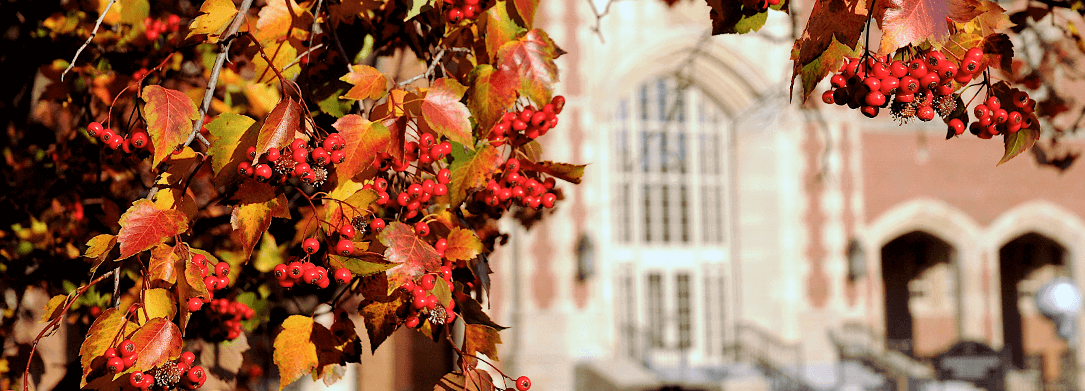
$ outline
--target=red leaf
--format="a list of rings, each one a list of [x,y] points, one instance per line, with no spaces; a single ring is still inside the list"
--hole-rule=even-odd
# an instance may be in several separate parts
[[[835,63],[839,64],[839,58],[831,59],[819,59],[830,47],[834,39],[849,48],[854,49],[864,28],[870,6],[867,0],[816,0],[810,12],[810,18],[800,39],[796,41],[791,57],[794,62],[793,78],[802,75],[802,82],[804,89],[804,101],[813,89],[804,87],[815,85],[829,71],[803,72],[804,67],[816,60],[823,62]]]
[[[260,156],[273,147],[281,150],[296,138],[296,134],[300,134],[303,111],[299,103],[289,97],[280,101],[268,115],[258,134],[256,147],[257,157],[252,163],[256,163]]]
[[[344,150],[347,156],[346,161],[336,166],[336,173],[342,182],[353,177],[370,166],[378,155],[386,150],[391,138],[389,130],[385,125],[377,122],[371,122],[358,115],[351,114],[341,118],[334,123],[333,127],[338,130],[346,144]]]
[[[966,23],[982,13],[978,8],[979,4],[978,0],[887,0],[879,25],[883,32],[878,54],[883,55],[894,51],[909,44],[918,45],[926,41],[941,42],[950,35],[949,22]]]
[[[146,324],[134,333],[130,338],[135,345],[138,358],[133,368],[138,371],[146,371],[164,363],[168,360],[175,359],[180,356],[182,343],[180,330],[175,324],[164,318],[155,318],[149,320]]]
[[[387,81],[387,77],[375,68],[367,65],[352,65],[349,73],[339,79],[354,86],[344,94],[341,98],[358,100],[369,99],[379,99],[388,93]]]
[[[157,85],[148,85],[142,91],[142,97],[146,102],[144,109],[145,117],[147,121],[147,130],[155,147],[155,151],[152,165],[156,167],[164,159],[178,147],[184,143],[192,132],[193,121],[199,119],[199,111],[191,99],[181,91],[167,89]]]
[[[389,291],[396,289],[409,280],[416,280],[427,272],[438,271],[442,264],[441,258],[432,246],[418,237],[413,228],[401,222],[395,221],[388,224],[384,230],[378,235],[378,240],[387,247],[384,257],[389,261],[401,264],[387,271],[389,283],[388,287]]]
[[[175,210],[160,210],[150,200],[137,200],[121,217],[119,223],[121,227],[117,237],[120,247],[120,255],[118,260],[125,259],[137,253],[151,248],[163,242],[168,238],[183,232],[187,229],[187,219],[183,212]]]
[[[520,76],[520,89],[521,93],[531,99],[539,108],[550,101],[554,85],[558,80],[558,70],[554,60],[563,53],[542,30],[535,29],[529,31],[523,36],[516,40],[502,45],[498,52],[498,73],[513,73]]]
[[[485,23],[485,36],[484,36],[486,51],[491,59],[491,63],[496,63],[499,50],[505,44],[516,39],[516,37],[526,31],[525,29],[516,23],[510,15],[512,4],[506,1],[498,1],[486,11],[482,18]],[[522,0],[525,1],[534,1],[532,0]]]
[[[527,28],[529,29],[533,27],[536,11],[539,5],[539,0],[513,0],[517,14],[519,15]]]
[[[314,323],[312,318],[300,315],[292,315],[285,320],[282,325],[283,329],[276,337],[273,344],[273,359],[280,371],[280,390],[314,370],[319,363],[315,344],[310,340],[315,328],[323,328],[324,326]]]
[[[473,82],[471,91],[468,97],[468,106],[478,125],[480,133],[479,139],[485,137],[491,129],[516,100],[519,81],[517,76],[508,72],[496,73],[493,67],[487,64],[483,64],[474,68],[472,78]]]
[[[473,153],[465,153],[455,146],[452,153],[454,159],[450,167],[451,179],[448,191],[451,198],[451,205],[455,206],[460,204],[464,199],[468,190],[483,187],[497,170],[498,163],[501,158],[501,151],[486,144]]]
[[[471,124],[469,118],[471,114],[466,106],[460,102],[467,88],[459,84],[455,79],[447,78],[442,78],[435,81],[429,89],[421,105],[421,112],[427,124],[437,133],[463,145],[470,146],[474,144],[471,132]]]

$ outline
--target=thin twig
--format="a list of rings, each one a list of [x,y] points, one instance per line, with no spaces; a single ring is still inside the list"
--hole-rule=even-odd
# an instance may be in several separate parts
[[[316,46],[311,48],[300,54],[291,62],[279,70],[282,72],[294,65],[299,63],[303,57],[308,56],[308,54],[315,50],[322,48],[325,44],[319,44]]]
[[[595,4],[593,0],[587,0],[591,8],[593,14],[595,18],[595,23],[593,27],[591,27],[591,31],[595,33],[599,38],[601,43],[605,43],[605,40],[602,34],[601,29],[601,22],[602,18],[608,14],[611,6],[611,5],[618,0],[607,0],[607,2],[604,6],[602,12],[599,11]]]
[[[60,80],[63,81],[65,76],[75,65],[80,54],[90,43],[96,35],[104,18],[113,4],[117,1],[115,0],[110,0],[105,9],[99,16],[91,33],[87,39],[76,52],[72,60],[62,73]]]
[[[417,80],[431,76],[437,65],[442,59],[447,49],[443,48],[437,53],[432,62],[424,73],[415,76],[401,82],[397,83],[397,87],[402,87],[410,84]]]

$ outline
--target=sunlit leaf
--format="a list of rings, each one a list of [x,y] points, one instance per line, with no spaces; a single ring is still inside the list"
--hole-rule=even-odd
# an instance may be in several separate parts
[[[421,105],[421,109],[425,122],[439,135],[444,136],[453,141],[468,146],[473,145],[473,138],[471,134],[470,112],[466,106],[460,102],[467,88],[459,84],[454,78],[441,78],[432,83]]]
[[[801,75],[804,88],[803,95],[804,101],[813,90],[813,88],[829,71],[829,66],[834,64],[839,65],[842,55],[838,54],[850,49],[854,49],[863,30],[867,19],[870,6],[867,0],[816,0],[810,12],[810,18],[802,35],[795,43],[791,58],[794,62],[792,80]],[[825,58],[825,53],[832,49],[836,54]],[[811,69],[806,66],[816,61],[820,63]],[[841,44],[847,48],[829,48]]]
[[[497,344],[502,343],[498,330],[488,326],[479,324],[466,324],[463,344],[463,351],[469,355],[477,356],[478,352],[484,354],[492,360],[497,361]]]
[[[154,158],[152,164],[156,166],[178,147],[184,143],[192,132],[193,121],[199,119],[199,111],[191,99],[180,91],[165,88],[153,84],[145,87],[142,91],[142,97],[146,102],[143,113],[147,121],[147,130],[155,147]]]
[[[272,217],[278,217],[289,218],[289,204],[284,194],[279,194],[275,197],[265,201],[248,203],[244,202],[234,208],[231,214],[231,225],[233,229],[231,235],[240,247],[242,258],[248,259],[257,243],[270,226]]]
[[[81,386],[86,385],[88,376],[96,367],[95,360],[101,361],[97,368],[104,368],[105,362],[103,355],[107,348],[113,347],[122,331],[129,333],[135,331],[135,324],[126,320],[123,312],[116,308],[109,308],[102,312],[94,321],[81,345],[79,352],[80,360],[83,371],[82,373]]]
[[[351,65],[350,72],[343,76],[339,80],[349,83],[354,86],[341,97],[344,98],[357,100],[370,99],[379,99],[385,96],[388,91],[388,78],[382,73],[375,68],[367,65]]]
[[[294,78],[301,70],[300,64],[295,62],[298,54],[298,51],[289,40],[273,44],[264,47],[264,52],[272,62],[270,64],[263,56],[257,55],[253,57],[253,63],[255,68],[254,73],[255,74],[253,82],[258,83],[267,83],[277,81],[278,77],[275,71],[277,69],[284,79],[289,80]]]
[[[137,361],[132,368],[137,371],[146,371],[162,364],[169,360],[175,359],[180,356],[182,344],[181,333],[177,325],[164,318],[152,318],[135,332],[130,338],[136,346]]]
[[[369,252],[360,252],[349,256],[329,255],[329,264],[333,267],[328,270],[332,270],[344,267],[351,271],[353,275],[363,277],[386,271],[400,264],[385,261],[384,257],[380,254]]]
[[[171,286],[177,282],[177,273],[178,275],[177,263],[187,256],[188,252],[184,245],[172,246],[160,244],[152,249],[150,260],[148,265],[147,278],[152,281],[162,281]]]
[[[432,9],[434,0],[403,0],[407,7],[407,12],[402,21],[407,21],[413,18],[422,13]]]
[[[47,303],[43,311],[43,313],[39,323],[50,322],[61,314],[64,306],[67,302],[68,295],[55,295]]]
[[[441,258],[437,253],[433,246],[419,238],[412,227],[398,221],[392,221],[378,234],[378,240],[387,247],[385,258],[389,261],[399,264],[387,271],[389,283],[389,291],[396,289],[409,280],[418,280],[424,273],[438,270],[442,264]]]
[[[454,160],[450,166],[451,180],[448,189],[451,200],[451,205],[458,205],[465,199],[467,191],[485,186],[492,175],[497,171],[499,162],[501,158],[501,151],[486,144],[482,147],[473,152],[469,151],[464,152],[460,146],[454,145],[452,153]]]
[[[137,311],[137,315],[142,322],[146,322],[147,319],[164,318],[171,321],[177,310],[177,305],[172,295],[168,290],[160,288],[153,289],[149,289],[143,292],[143,305],[146,312],[146,317],[143,311]]]
[[[303,110],[299,102],[288,97],[279,102],[265,120],[258,134],[256,147],[257,159],[271,148],[282,150],[294,140],[297,133],[301,132]],[[251,162],[256,164],[256,158]]]
[[[307,9],[300,6],[293,0],[270,0],[260,11],[254,35],[259,42],[266,43],[277,40],[283,40],[290,36],[298,38],[305,38],[305,34],[311,25],[314,17]]]
[[[255,147],[257,140],[257,136],[260,129],[255,120],[247,116],[231,113],[224,113],[217,116],[206,126],[209,132],[208,140],[211,144],[208,151],[211,159],[211,165],[213,172],[216,176],[216,184],[227,184],[233,182],[238,177],[237,168],[240,163],[249,160],[246,154],[247,147]]]
[[[200,8],[200,14],[194,19],[190,25],[190,31],[186,38],[190,38],[194,35],[201,34],[206,34],[208,42],[213,43],[217,42],[220,36],[225,30],[238,12],[232,1],[228,0],[208,0],[203,3]]]
[[[520,76],[520,92],[529,98],[539,107],[549,103],[553,92],[554,84],[558,82],[558,70],[554,60],[563,53],[542,29],[529,30],[524,36],[502,45],[498,52],[498,73],[511,72]]]
[[[390,140],[389,129],[380,123],[370,121],[358,115],[351,114],[337,120],[332,126],[338,130],[346,144],[344,151],[348,157],[346,161],[336,166],[336,173],[340,181],[344,181],[353,177],[370,166],[379,154],[385,151]]]
[[[273,345],[273,359],[279,370],[280,378],[280,390],[314,370],[319,363],[317,355],[317,346],[310,340],[315,328],[324,328],[320,325],[315,323],[312,318],[300,315],[292,315],[283,322],[282,329],[275,338]]]
[[[980,1],[974,0],[887,0],[883,3],[885,7],[880,24],[882,35],[879,51],[879,55],[890,53],[899,48],[909,45],[919,45],[925,41],[940,42],[949,37],[950,33],[948,22],[966,23],[982,13],[977,8]]]
[[[183,213],[175,210],[159,210],[150,200],[137,200],[119,219],[120,228],[117,238],[120,248],[120,254],[119,259],[125,259],[139,252],[149,249],[171,237],[187,230],[187,219]]]
[[[99,265],[104,262],[109,253],[117,243],[117,239],[114,235],[106,234],[99,234],[87,242],[88,248],[84,256],[92,259],[92,265],[91,274],[95,271]]]
[[[448,245],[445,250],[444,257],[449,260],[453,261],[474,259],[484,248],[479,238],[475,235],[474,231],[457,227],[452,229],[447,238]]]
[[[493,67],[488,64],[481,64],[474,69],[472,75],[472,88],[468,95],[468,106],[478,125],[480,131],[479,138],[487,136],[491,129],[501,118],[506,111],[511,108],[517,97],[516,91],[519,85],[519,80],[518,76],[509,72],[496,73]]]
[[[490,57],[492,63],[496,63],[499,50],[503,45],[511,41],[515,40],[518,35],[526,31],[526,29],[517,24],[509,14],[509,8],[513,5],[503,0],[497,2],[485,12],[483,16],[486,28],[484,38],[485,40],[486,50]],[[517,0],[527,3],[534,2],[534,0]]]

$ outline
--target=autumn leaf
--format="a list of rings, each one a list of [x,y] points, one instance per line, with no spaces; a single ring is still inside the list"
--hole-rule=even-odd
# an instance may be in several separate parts
[[[434,0],[404,0],[407,10],[406,14],[403,19],[404,22],[414,18],[418,15],[429,10],[433,9],[433,4]]]
[[[986,0],[979,0],[976,8],[979,13],[976,17],[966,23],[957,23],[958,30],[977,33],[982,36],[987,36],[998,33],[1015,25],[1006,14],[1004,9],[994,1]]]
[[[948,22],[965,23],[970,21],[981,13],[978,0],[884,0],[885,7],[879,25],[882,31],[882,37],[879,49],[879,55],[885,55],[907,45],[921,45],[924,41],[937,42],[943,42],[951,33]]]
[[[314,370],[319,364],[316,345],[310,340],[313,332],[314,327],[324,327],[314,323],[312,318],[300,315],[292,315],[285,320],[282,325],[283,329],[276,337],[273,344],[273,359],[280,372],[280,390]]]
[[[149,16],[150,6],[148,0],[128,0],[126,1],[120,1],[122,6],[120,11],[121,17],[120,22],[125,24],[134,25],[142,25],[144,19]]]
[[[501,158],[501,152],[487,144],[482,145],[484,146],[473,152],[464,150],[458,145],[454,145],[452,153],[453,161],[450,166],[451,178],[448,189],[451,200],[451,205],[455,206],[460,204],[465,199],[467,191],[485,186],[489,179],[497,170],[498,163]]]
[[[92,274],[104,261],[117,242],[117,238],[113,235],[107,234],[100,234],[89,240],[86,244],[88,248],[83,257],[92,258],[92,265],[91,272]]]
[[[520,76],[520,92],[532,100],[539,108],[550,102],[554,84],[558,82],[558,70],[554,60],[563,53],[542,30],[535,29],[529,31],[519,39],[503,44],[498,52],[497,73],[513,73]]]
[[[1028,115],[1032,117],[1033,126],[1030,128],[1022,128],[1015,133],[1008,133],[1004,134],[1004,141],[1005,151],[1003,156],[996,166],[1007,162],[1033,146],[1040,136],[1039,122],[1034,114],[1029,113]]]
[[[840,59],[833,55],[828,58],[824,57],[834,40],[850,49],[854,49],[864,28],[870,6],[866,0],[816,0],[809,14],[810,18],[802,35],[795,43],[791,58],[794,62],[793,78],[802,75],[803,95],[805,101],[814,87],[829,71],[835,71],[835,69],[828,70],[828,65],[835,64],[839,65]],[[822,63],[817,71],[804,71],[805,67],[815,61]],[[835,48],[835,52],[839,53],[847,49]]]
[[[172,295],[168,290],[159,288],[145,290],[143,293],[143,305],[146,312],[146,316],[144,316],[144,311],[136,311],[137,315],[141,322],[146,323],[148,319],[163,318],[170,321],[177,312],[177,305]]]
[[[122,331],[122,325],[129,332],[134,330],[135,324],[126,320],[123,312],[116,308],[109,308],[102,312],[94,321],[81,345],[79,352],[81,365],[83,370],[81,382],[81,386],[86,385],[88,376],[95,368],[104,368],[105,362],[103,355],[106,349],[113,347]],[[100,361],[100,365],[93,365],[96,359]]]
[[[213,173],[218,177],[229,178],[238,178],[237,167],[240,162],[248,160],[245,149],[256,145],[257,136],[259,129],[256,125],[256,120],[243,115],[231,113],[221,113],[206,125],[209,132],[208,140],[210,141],[209,151]],[[228,179],[216,182],[225,183],[233,179]]]
[[[182,212],[175,210],[159,210],[150,200],[137,200],[120,218],[120,229],[118,233],[117,240],[120,245],[120,255],[118,260],[125,259],[137,253],[151,248],[161,243],[170,237],[177,235],[187,230],[187,219]]]
[[[256,164],[260,156],[273,147],[281,150],[295,139],[296,134],[301,131],[303,110],[299,102],[288,97],[279,102],[265,120],[258,133],[256,147],[257,156],[251,163]]]
[[[210,299],[210,295],[204,283],[204,278],[201,274],[200,269],[191,263],[191,257],[196,254],[203,255],[210,262],[209,265],[213,265],[218,262],[213,255],[202,250],[187,248],[190,254],[178,258],[178,263],[174,265],[177,270],[183,270],[183,278],[178,278],[177,283],[174,287],[176,291],[179,302],[186,303],[192,298],[199,298],[206,301]],[[181,305],[180,327],[183,334],[191,315],[187,305]]]
[[[128,338],[136,345],[137,362],[131,367],[136,371],[147,371],[168,361],[180,357],[182,344],[181,333],[177,325],[164,318],[152,318]]]
[[[389,282],[389,292],[399,287],[409,280],[416,280],[428,271],[437,271],[442,265],[441,258],[432,246],[418,237],[413,228],[401,222],[393,221],[384,228],[378,236],[378,240],[387,247],[384,255],[387,260],[399,264],[387,271]]]
[[[1012,73],[1011,67],[1014,53],[1013,44],[1007,34],[994,34],[984,37],[981,46],[985,58],[989,64],[997,67],[1008,73]]]
[[[289,218],[289,203],[284,194],[279,194],[270,199],[249,203],[243,202],[234,208],[231,214],[231,236],[240,247],[242,258],[248,259],[257,243],[270,226],[272,217]]]
[[[492,378],[488,372],[476,368],[468,371],[466,376],[461,372],[455,372],[449,373],[439,379],[433,390],[436,391],[491,391],[495,390]]]
[[[479,138],[485,138],[493,127],[516,100],[519,81],[518,76],[507,72],[498,74],[490,64],[481,64],[472,71],[472,85],[467,104],[479,127]]]
[[[289,35],[298,38],[305,38],[309,27],[313,20],[312,14],[306,9],[300,6],[293,0],[270,0],[260,11],[254,35],[258,42],[265,44],[272,41],[286,39]]]
[[[156,166],[179,146],[185,142],[192,131],[193,121],[199,119],[199,111],[191,99],[182,92],[152,84],[143,88],[141,96],[146,102],[143,112],[147,122],[147,129],[155,149],[152,165]]]
[[[463,349],[466,354],[464,358],[469,359],[468,355],[477,356],[477,353],[482,353],[494,361],[498,361],[496,345],[502,343],[499,334],[498,330],[488,326],[479,324],[467,324],[465,328],[463,344]]]
[[[468,146],[473,145],[473,138],[471,132],[471,124],[469,118],[471,114],[467,107],[460,101],[467,89],[452,78],[440,78],[432,83],[421,105],[422,115],[427,124],[439,135],[444,136],[453,141]]]
[[[363,277],[380,273],[399,265],[399,264],[391,262],[387,262],[381,254],[369,252],[363,252],[349,256],[329,255],[329,264],[333,267],[328,270],[333,270],[344,267],[351,271],[353,275]]]
[[[536,11],[539,5],[539,0],[513,0],[513,4],[517,14],[519,15],[521,20],[524,22],[524,26],[529,29],[533,28]]]
[[[799,62],[795,62],[796,68],[793,74],[800,77],[804,102],[815,88],[818,82],[830,73],[838,69],[842,63],[845,57],[853,57],[857,55],[858,51],[852,49],[836,40],[834,36],[829,47],[816,58],[806,64],[799,67]]]
[[[329,195],[330,200],[326,203],[326,219],[331,226],[336,228],[351,224],[354,219],[369,215],[369,208],[378,198],[376,191],[369,189],[358,189],[348,197],[342,198],[345,194],[336,194],[336,191],[340,190],[345,183],[357,183],[352,181],[340,182],[340,186]]]
[[[42,317],[39,322],[40,323],[49,322],[53,320],[61,314],[64,306],[66,304],[68,296],[66,295],[55,295],[47,303],[43,311]]]
[[[152,281],[162,281],[171,286],[177,282],[177,262],[187,256],[187,251],[183,245],[172,246],[161,244],[152,249],[146,277]]]
[[[742,0],[707,0],[710,10],[709,16],[712,22],[712,35],[727,34],[743,34],[760,30],[764,25],[767,20],[768,14],[768,10],[759,10],[744,6]],[[773,8],[787,9],[782,7],[773,6]]]
[[[279,80],[275,70],[278,70],[284,79],[289,80],[297,76],[301,68],[299,63],[294,63],[298,53],[298,49],[294,47],[291,40],[287,40],[277,43],[268,45],[263,48],[264,52],[272,62],[270,63],[260,55],[254,56],[253,60],[254,70],[254,83],[269,83]]]
[[[493,6],[486,10],[482,18],[485,23],[485,31],[484,40],[487,53],[489,54],[491,63],[497,63],[499,50],[503,45],[516,39],[516,37],[528,30],[516,23],[510,15],[510,8],[513,5],[506,1],[497,1]],[[527,2],[531,2],[535,0],[521,0]]]
[[[456,294],[454,298],[456,302],[456,307],[460,312],[465,324],[475,324],[486,325],[500,331],[508,328],[497,324],[484,312],[480,303],[472,297],[462,294]]]
[[[524,168],[528,170],[547,174],[574,184],[580,184],[586,165],[578,165],[566,163],[544,161],[536,163],[524,160],[521,164]]]
[[[371,122],[358,115],[350,114],[336,121],[332,126],[338,130],[346,144],[343,150],[348,157],[346,161],[336,166],[336,173],[340,181],[349,179],[371,166],[373,162],[380,153],[385,151],[390,140],[389,129],[379,122]]]
[[[388,92],[388,78],[374,67],[366,65],[350,65],[350,72],[338,79],[353,85],[341,98],[358,100],[369,99],[379,99],[385,96]]]
[[[186,39],[198,34],[206,34],[208,43],[216,43],[221,35],[229,25],[238,12],[232,1],[228,0],[208,0],[203,3],[200,8],[200,14],[194,19],[190,25],[190,30]]]
[[[397,329],[402,321],[397,314],[401,312],[405,314],[409,303],[409,296],[404,290],[395,290],[390,294],[386,294],[386,287],[378,287],[374,290],[380,293],[366,294],[364,299],[359,306],[359,312],[363,317],[369,340],[371,351],[375,353],[376,349]],[[367,278],[363,278],[363,282],[380,280],[387,283],[383,275],[375,275]]]
[[[468,260],[475,258],[483,249],[482,243],[472,230],[465,229],[456,227],[452,229],[447,238],[447,245],[444,256],[449,261]]]

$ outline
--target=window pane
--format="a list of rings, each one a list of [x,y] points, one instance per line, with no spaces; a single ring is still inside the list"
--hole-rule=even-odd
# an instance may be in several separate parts
[[[671,220],[669,211],[670,205],[670,196],[669,192],[670,188],[666,185],[661,185],[661,204],[659,212],[662,214],[662,221],[661,225],[662,231],[662,242],[671,242],[670,228]]]
[[[692,321],[690,289],[690,275],[687,273],[682,273],[677,275],[676,285],[679,341],[678,340],[679,349],[688,349],[692,344],[691,338],[692,336],[692,329],[691,325]]]
[[[663,347],[663,327],[662,288],[662,278],[660,274],[656,273],[651,273],[648,278],[647,301],[648,336],[649,342],[652,347]]]
[[[715,203],[714,205],[715,217],[714,215],[716,229],[715,234],[716,234],[715,241],[717,243],[723,243],[724,233],[723,216],[722,191],[721,186],[717,185],[715,188],[713,199]]]
[[[689,196],[686,185],[682,185],[680,188],[680,208],[681,230],[682,242],[686,243],[690,242],[689,206]]]
[[[644,203],[643,207],[644,221],[644,242],[652,242],[652,233],[653,229],[652,222],[652,214],[651,189],[649,185],[643,185],[643,195]]]
[[[666,173],[673,160],[673,155],[672,157],[669,151],[669,139],[664,132],[657,133],[659,142],[659,154],[660,158],[659,163],[659,171]]]
[[[646,121],[648,118],[649,105],[648,88],[647,84],[641,86],[639,93],[640,109],[640,119]]]
[[[668,110],[667,105],[668,95],[667,84],[666,79],[661,78],[656,82],[657,90],[658,116],[659,121],[663,122],[667,120]]]
[[[686,135],[684,129],[681,129],[681,133],[677,133],[677,153],[676,164],[678,165],[678,169],[680,173],[685,174],[687,173],[687,160],[688,158],[686,140]]]

